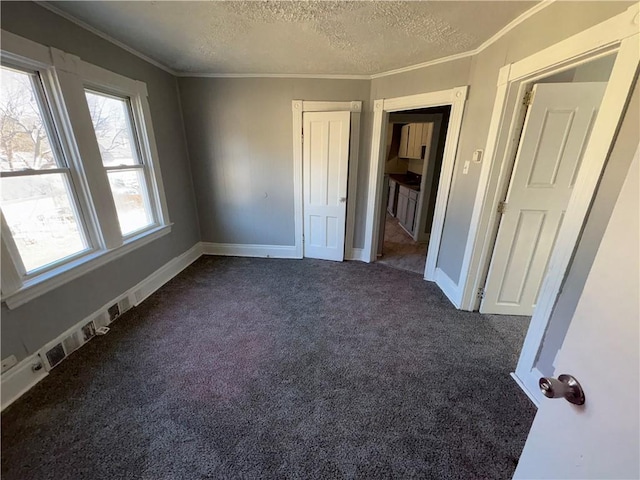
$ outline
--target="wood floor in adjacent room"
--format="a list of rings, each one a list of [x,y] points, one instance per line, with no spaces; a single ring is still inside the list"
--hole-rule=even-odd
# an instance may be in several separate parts
[[[414,274],[373,263],[203,257],[136,308],[118,318],[107,335],[95,338],[51,371],[50,375],[2,414],[2,479],[102,479],[299,478],[303,479],[374,478],[511,478],[534,415],[534,408],[510,377],[527,329],[527,318],[488,316],[455,310],[437,287]]]
[[[387,213],[385,219],[385,226],[383,250],[382,256],[377,259],[378,262],[391,267],[416,273],[422,276],[424,275],[428,243],[421,243],[415,242],[411,236],[400,226],[397,219]]]

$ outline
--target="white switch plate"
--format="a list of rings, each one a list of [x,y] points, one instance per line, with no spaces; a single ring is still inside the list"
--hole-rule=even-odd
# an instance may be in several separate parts
[[[17,364],[17,358],[14,356],[16,355],[12,355],[2,360],[1,365],[1,373],[5,373],[5,371],[9,370],[9,369]]]
[[[477,149],[479,150],[475,150],[472,157],[472,161],[475,163],[480,163],[482,159],[483,151],[482,149]]]
[[[471,163],[467,160],[464,165],[463,172],[464,175],[468,174],[470,164]]]

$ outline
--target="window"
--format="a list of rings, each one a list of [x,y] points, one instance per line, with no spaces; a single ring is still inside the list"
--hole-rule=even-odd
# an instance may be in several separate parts
[[[1,187],[0,204],[6,226],[13,241],[9,248],[17,250],[13,252],[19,273],[29,274],[86,251],[90,248],[73,191],[70,171],[63,159],[38,73],[2,67],[0,81],[0,169]]]
[[[107,173],[116,208],[121,231],[125,237],[154,223],[152,210],[147,189],[145,166],[142,162],[129,98],[122,98],[86,89],[86,96],[104,167]]]
[[[171,231],[159,168],[145,84],[92,65],[62,51],[40,45],[4,31],[0,71],[0,207],[2,299],[12,309]]]

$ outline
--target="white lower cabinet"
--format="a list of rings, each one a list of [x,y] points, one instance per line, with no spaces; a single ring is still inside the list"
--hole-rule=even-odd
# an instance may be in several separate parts
[[[389,179],[388,197],[387,210],[392,216],[396,216],[396,210],[397,188],[398,184],[393,179]]]
[[[404,186],[400,184],[398,191],[398,196],[396,213],[396,217],[401,225],[413,236],[415,236],[414,228],[416,225],[415,219],[419,192]]]
[[[404,225],[407,219],[408,197],[408,189],[401,185],[399,188],[397,203],[396,212],[396,217],[400,223]]]

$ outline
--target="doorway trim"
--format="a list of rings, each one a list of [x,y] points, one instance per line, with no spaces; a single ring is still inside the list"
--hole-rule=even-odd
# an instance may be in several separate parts
[[[481,302],[477,292],[484,285],[499,224],[497,208],[507,191],[526,110],[521,101],[526,91],[539,79],[613,53],[617,54],[602,104],[583,157],[582,163],[557,240],[549,261],[549,269],[542,284],[538,300],[522,350],[514,378],[537,405],[541,397],[536,382],[541,375],[534,366],[554,307],[603,169],[637,75],[640,56],[638,25],[638,5],[634,5],[621,14],[521,60],[500,68],[497,90],[472,218],[460,278],[465,280],[461,309],[476,310]]]
[[[361,258],[354,258],[353,239],[354,235],[358,161],[360,134],[360,116],[362,108],[362,101],[349,101],[345,102],[292,100],[293,122],[293,169],[294,191],[294,221],[295,243],[295,258],[302,259],[304,254],[303,243],[303,175],[302,167],[303,157],[303,112],[322,112],[345,111],[351,112],[350,119],[350,135],[348,175],[344,259],[348,260]]]
[[[440,271],[436,266],[449,195],[452,181],[459,136],[462,124],[462,118],[468,90],[468,86],[459,86],[451,89],[409,96],[375,100],[372,136],[366,224],[364,252],[365,261],[374,262],[377,256],[378,230],[380,225],[382,192],[384,169],[385,131],[388,121],[389,113],[410,110],[450,105],[451,109],[439,182],[433,221],[428,249],[424,276],[425,280],[436,281],[448,297],[453,283],[444,272]]]

